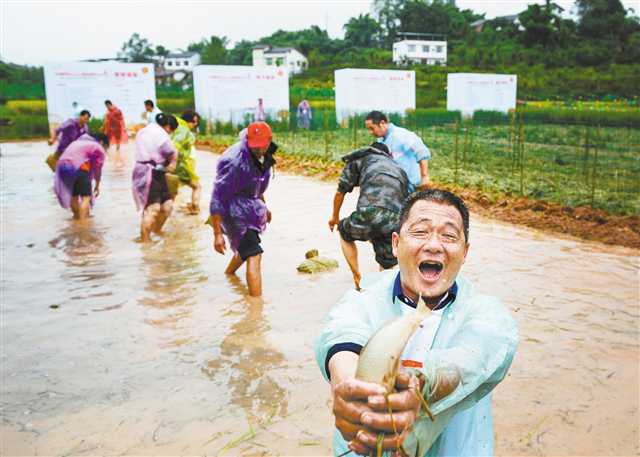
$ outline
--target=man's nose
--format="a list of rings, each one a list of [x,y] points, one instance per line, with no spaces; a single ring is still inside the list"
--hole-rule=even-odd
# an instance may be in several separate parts
[[[432,231],[423,242],[422,249],[428,252],[442,252],[443,248],[442,243],[436,231]]]

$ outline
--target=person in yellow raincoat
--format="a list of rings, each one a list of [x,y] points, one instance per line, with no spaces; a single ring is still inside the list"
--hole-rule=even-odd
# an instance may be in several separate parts
[[[195,160],[193,153],[196,137],[193,130],[197,129],[200,121],[200,117],[198,113],[192,110],[186,110],[178,120],[178,127],[172,135],[172,140],[178,152],[178,159],[175,174],[177,178],[170,178],[169,182],[170,191],[174,197],[177,195],[178,189],[180,184],[188,185],[192,190],[192,197],[188,209],[191,214],[198,214],[201,188],[198,175],[195,170]]]

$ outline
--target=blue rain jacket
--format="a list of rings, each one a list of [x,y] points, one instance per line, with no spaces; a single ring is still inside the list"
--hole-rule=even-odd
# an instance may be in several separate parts
[[[458,370],[462,381],[451,394],[432,404],[431,409],[437,419],[433,423],[426,416],[414,424],[414,429],[405,440],[403,447],[409,455],[436,456],[484,456],[493,454],[493,429],[490,392],[505,376],[511,364],[519,339],[517,325],[511,314],[497,298],[476,293],[472,284],[459,274],[456,280],[458,292],[455,300],[445,308],[431,348],[427,352],[420,371],[426,376],[425,397],[437,368]],[[346,293],[330,311],[325,320],[323,329],[316,341],[316,360],[324,377],[328,380],[325,364],[327,353],[336,344],[353,343],[363,346],[378,328],[392,318],[416,311],[393,297],[393,286],[398,271],[394,269],[376,274],[362,282],[363,292],[352,290]],[[334,455],[348,451],[347,444],[336,429],[334,436]]]

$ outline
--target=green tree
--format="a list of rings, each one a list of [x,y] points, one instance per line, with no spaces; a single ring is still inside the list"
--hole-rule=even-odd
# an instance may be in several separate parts
[[[210,38],[204,38],[199,42],[190,44],[187,48],[188,51],[193,52],[198,52],[201,57],[201,63],[208,65],[218,65],[226,63],[227,57],[227,51],[228,39],[224,37],[211,36]]]
[[[602,65],[613,61],[628,62],[629,56],[635,54],[634,50],[630,48],[629,43],[630,38],[635,32],[640,31],[640,27],[637,17],[627,16],[628,12],[619,0],[576,0],[579,19],[578,24],[578,31],[583,39],[578,50],[577,58],[581,64],[590,65]]]
[[[239,41],[241,42],[236,43],[234,47],[228,51],[227,56],[226,63],[232,65],[252,65],[252,50],[255,43],[250,41],[244,40]]]
[[[339,51],[343,46],[341,40],[332,40],[328,35],[326,30],[323,30],[315,25],[309,28],[297,31],[289,31],[279,30],[267,37],[260,39],[259,43],[277,47],[294,47],[299,51],[306,55],[313,49],[327,53],[334,53]]]
[[[361,14],[357,17],[353,17],[342,27],[345,31],[345,40],[346,44],[354,47],[373,48],[380,44],[382,36],[382,28],[378,22],[367,14],[365,15]]]
[[[402,9],[407,0],[374,0],[372,5],[375,17],[383,30],[383,35],[386,45],[391,46],[396,38],[396,34],[399,30],[400,25],[400,21],[398,14]]]
[[[545,48],[553,46],[559,43],[561,28],[563,24],[560,14],[565,10],[550,0],[546,0],[545,5],[531,4],[526,10],[519,14],[518,18],[524,30],[521,35],[521,39],[524,45],[528,47],[539,45]]]
[[[616,38],[624,31],[626,11],[620,0],[576,0],[576,4],[579,18],[578,32],[584,37],[601,40],[606,39],[611,40]]]
[[[161,45],[157,45],[155,48],[154,52],[155,56],[161,57],[165,57],[169,54],[170,50]]]
[[[409,0],[404,3],[401,9],[397,14],[400,25],[400,31],[405,32],[432,33],[445,35],[450,39],[460,39],[467,35],[470,23],[482,17],[468,10],[461,11],[456,7],[455,3],[445,0],[434,0],[430,3],[423,0]]]
[[[154,55],[154,51],[150,42],[146,38],[142,38],[138,33],[133,33],[131,37],[122,46],[119,54],[119,58],[127,62],[151,62]]]

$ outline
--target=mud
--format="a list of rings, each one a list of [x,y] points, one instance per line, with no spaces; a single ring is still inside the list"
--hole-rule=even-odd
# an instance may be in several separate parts
[[[332,429],[329,389],[316,366],[312,347],[325,313],[351,285],[351,276],[341,254],[337,235],[327,229],[335,185],[278,171],[266,196],[274,218],[263,237],[264,301],[249,300],[243,277],[227,277],[222,272],[230,257],[214,253],[211,229],[204,225],[205,213],[195,217],[178,210],[169,221],[164,235],[145,245],[137,243],[139,216],[135,210],[130,187],[131,162],[121,171],[106,163],[101,194],[88,224],[78,224],[58,206],[51,189],[53,177],[43,161],[50,148],[41,143],[2,144],[2,272],[1,393],[0,455],[329,455]],[[472,214],[470,253],[462,272],[482,291],[501,297],[520,323],[521,343],[509,376],[493,391],[496,455],[634,455],[639,453],[638,376],[639,332],[638,252],[506,224]],[[340,261],[338,270],[314,275],[297,273],[296,268],[311,248]],[[197,168],[203,183],[203,206],[207,206],[217,157],[207,152],[197,152]],[[359,243],[361,268],[365,274],[377,271],[371,246]],[[355,206],[356,195],[347,196],[343,216]],[[182,188],[179,207],[188,201],[188,189]],[[130,159],[134,146],[123,147]]]

